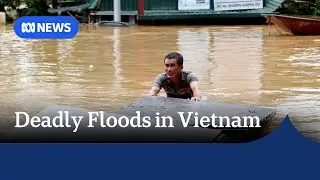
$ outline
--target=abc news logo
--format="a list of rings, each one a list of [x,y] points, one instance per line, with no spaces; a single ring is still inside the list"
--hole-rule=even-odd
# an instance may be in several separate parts
[[[78,33],[79,25],[77,21],[73,18],[68,16],[55,16],[51,17],[41,16],[26,16],[20,18],[15,22],[14,26],[14,30],[17,36],[21,38],[28,39],[65,39],[72,38]]]
[[[45,32],[49,33],[54,32],[65,32],[67,33],[71,31],[71,24],[69,23],[41,23],[27,22],[23,22],[21,25],[21,32],[26,33],[30,33]]]

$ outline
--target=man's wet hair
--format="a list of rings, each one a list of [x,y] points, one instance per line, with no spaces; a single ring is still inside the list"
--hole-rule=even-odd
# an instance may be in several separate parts
[[[177,63],[179,66],[183,65],[183,56],[179,53],[175,52],[171,52],[169,53],[165,56],[164,60],[167,59],[176,59]]]

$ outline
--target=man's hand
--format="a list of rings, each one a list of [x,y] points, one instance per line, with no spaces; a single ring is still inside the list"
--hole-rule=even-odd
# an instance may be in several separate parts
[[[158,87],[153,86],[147,95],[148,96],[158,96],[156,95],[160,92],[160,88]]]
[[[202,96],[201,93],[198,93],[194,94],[194,96],[190,99],[193,100],[198,101],[202,100]]]
[[[193,98],[192,96],[191,100],[196,100],[198,101],[202,99],[201,90],[200,92],[198,81],[194,81],[190,83],[190,86],[193,92]]]

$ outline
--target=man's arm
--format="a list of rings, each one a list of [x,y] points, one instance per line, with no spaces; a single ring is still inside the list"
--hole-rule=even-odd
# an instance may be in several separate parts
[[[158,96],[156,95],[160,92],[160,88],[155,86],[153,86],[150,91],[149,90],[148,96]]]
[[[157,96],[157,95],[160,91],[162,87],[164,78],[162,74],[159,74],[155,79],[153,85],[148,94],[148,96]]]
[[[197,76],[193,73],[190,73],[187,78],[193,93],[193,97],[190,99],[195,100],[201,100],[201,96],[202,97],[199,85]]]
[[[201,92],[200,90],[198,81],[192,81],[190,84],[190,86],[193,92],[193,96],[192,100],[201,100],[202,94],[201,96]]]

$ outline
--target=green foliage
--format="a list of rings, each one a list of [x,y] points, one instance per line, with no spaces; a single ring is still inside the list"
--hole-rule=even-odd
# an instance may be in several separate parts
[[[14,10],[20,5],[21,1],[22,0],[0,0],[0,12],[6,12],[5,7],[7,7],[12,10]],[[13,20],[13,18],[6,13],[6,21],[8,22],[12,22]]]
[[[0,0],[0,11],[4,11],[4,7],[7,6],[11,8],[12,9],[16,10],[19,16],[39,16],[48,15],[50,14],[46,11],[49,9],[48,3],[47,5],[47,0]],[[27,6],[26,8],[22,9],[18,9],[22,2]]]
[[[17,9],[15,8],[18,7],[20,5],[21,1],[21,0],[0,0],[0,11],[5,11],[4,8],[6,6],[7,6],[13,9]]]
[[[320,0],[316,0],[316,4],[314,12],[315,17],[316,16],[320,16]]]
[[[284,0],[284,1],[281,5],[281,6],[277,11],[283,14],[296,15],[320,15],[320,0],[302,0],[298,1],[292,0]]]
[[[24,0],[25,5],[26,3],[27,8],[19,10],[18,9],[19,16],[41,16],[48,15],[48,11],[49,7],[46,0]]]
[[[21,2],[21,0],[0,0],[0,6],[3,7],[7,6],[10,7],[14,8],[19,6]]]

